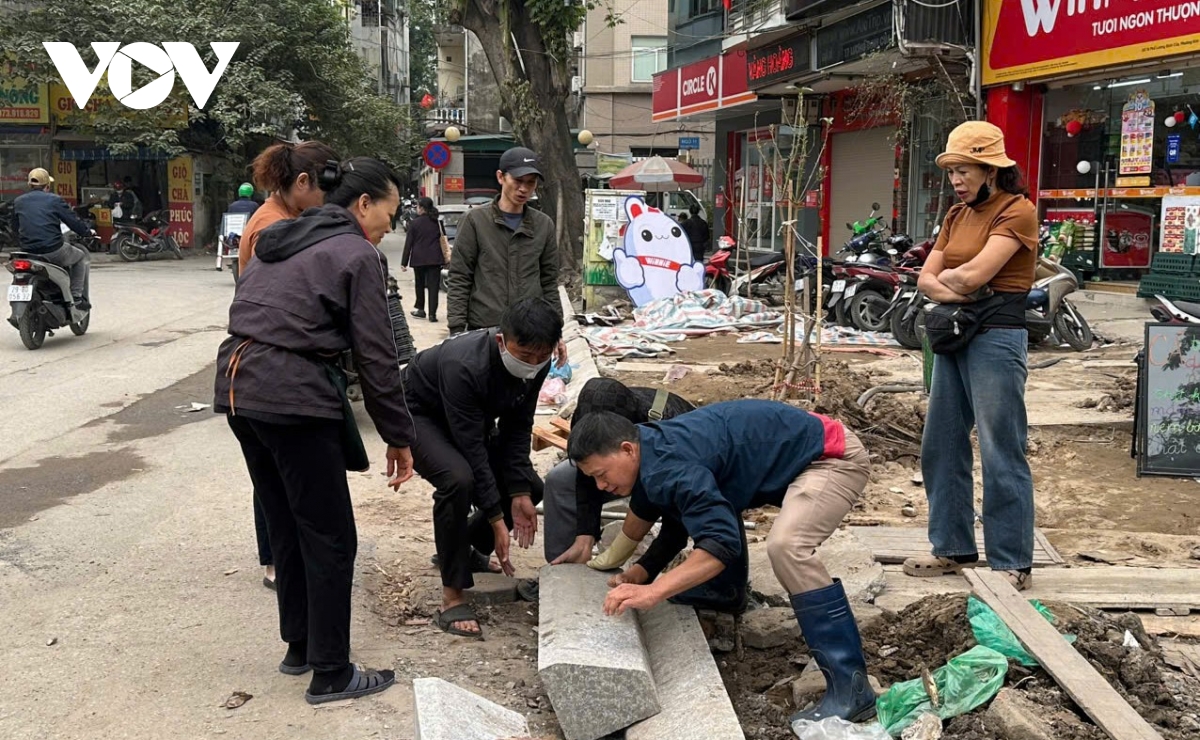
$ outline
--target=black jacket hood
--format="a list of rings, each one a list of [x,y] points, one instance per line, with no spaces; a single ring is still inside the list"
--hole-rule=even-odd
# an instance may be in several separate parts
[[[260,235],[254,253],[256,257],[264,262],[281,262],[321,242],[336,236],[349,234],[365,238],[361,226],[349,211],[339,205],[327,205],[306,209],[298,218],[280,221],[264,230]]]

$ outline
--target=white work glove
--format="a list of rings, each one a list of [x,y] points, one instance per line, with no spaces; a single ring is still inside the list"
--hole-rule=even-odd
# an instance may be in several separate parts
[[[588,562],[587,566],[593,569],[603,571],[619,568],[632,556],[639,543],[620,532],[616,537],[611,546],[602,553]]]

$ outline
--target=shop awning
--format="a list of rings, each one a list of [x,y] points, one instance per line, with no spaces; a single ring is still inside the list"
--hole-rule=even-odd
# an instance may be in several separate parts
[[[137,150],[118,154],[105,147],[79,148],[64,148],[60,153],[60,159],[66,161],[80,161],[85,160],[96,161],[119,160],[166,160],[172,157],[159,149],[142,146],[138,146]]]
[[[746,49],[741,45],[699,62],[658,73],[653,76],[652,121],[659,122],[718,111],[755,101],[758,95],[748,89]]]

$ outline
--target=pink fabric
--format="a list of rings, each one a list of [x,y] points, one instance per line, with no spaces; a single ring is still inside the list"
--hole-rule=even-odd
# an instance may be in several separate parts
[[[821,414],[812,413],[822,422],[825,440],[823,458],[844,458],[846,445],[845,429],[842,423]]]

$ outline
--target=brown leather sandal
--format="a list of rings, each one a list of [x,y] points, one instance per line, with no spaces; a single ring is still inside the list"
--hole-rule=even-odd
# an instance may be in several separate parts
[[[964,568],[971,568],[977,566],[977,560],[965,563],[959,563],[949,558],[931,555],[923,555],[906,559],[903,564],[903,572],[907,575],[915,577],[934,577],[960,574]]]
[[[1032,573],[1027,573],[1015,570],[998,571],[1006,577],[1015,590],[1020,591],[1028,590],[1032,587],[1033,579]]]

